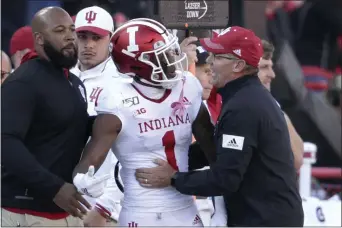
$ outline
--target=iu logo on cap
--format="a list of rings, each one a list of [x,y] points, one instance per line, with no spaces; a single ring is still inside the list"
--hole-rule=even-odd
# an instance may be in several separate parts
[[[91,24],[96,18],[97,13],[94,12],[94,11],[90,11],[86,13],[86,15],[85,19],[87,20],[88,24]]]

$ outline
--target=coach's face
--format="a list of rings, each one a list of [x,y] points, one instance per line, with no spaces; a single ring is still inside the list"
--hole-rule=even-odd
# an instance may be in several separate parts
[[[86,70],[94,67],[107,59],[109,56],[110,34],[103,36],[87,31],[77,32],[78,42],[77,40],[78,46],[78,52],[79,60],[84,68],[86,69],[83,70]]]
[[[42,33],[42,40],[41,40],[44,50],[46,54],[52,62],[62,67],[69,68],[73,67],[77,62],[77,57],[76,36],[75,27],[73,22],[71,18],[67,13],[63,12],[58,12],[53,14],[46,23],[46,27]]]
[[[212,54],[208,57],[207,61],[211,66],[211,67],[213,74],[211,84],[217,88],[221,88],[225,86],[227,82],[234,80],[234,72],[235,72],[241,68],[239,63],[240,59],[237,58],[232,55],[228,54],[214,54],[210,53]]]

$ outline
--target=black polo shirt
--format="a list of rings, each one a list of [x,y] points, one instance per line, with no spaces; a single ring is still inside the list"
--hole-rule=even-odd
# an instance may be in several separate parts
[[[296,173],[294,165],[294,159],[290,144],[289,134],[282,111],[272,96],[263,86],[256,75],[247,75],[228,83],[219,90],[223,100],[222,110],[216,126],[215,136],[217,161],[208,170],[185,173],[178,173],[174,186],[183,194],[203,196],[224,196],[227,208],[228,220],[228,226],[303,226],[303,212],[301,199],[296,184]]]

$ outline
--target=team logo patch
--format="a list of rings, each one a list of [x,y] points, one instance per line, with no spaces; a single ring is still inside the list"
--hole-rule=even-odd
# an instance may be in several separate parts
[[[244,141],[244,137],[240,136],[230,135],[223,134],[222,144],[222,148],[225,148],[238,150],[242,150],[243,148]]]
[[[93,11],[90,11],[86,13],[86,15],[85,20],[89,23],[87,24],[92,24],[92,22],[96,20],[96,15],[98,14]]]
[[[100,87],[96,87],[92,89],[92,91],[89,96],[89,102],[93,102],[97,100],[99,95],[103,89]]]

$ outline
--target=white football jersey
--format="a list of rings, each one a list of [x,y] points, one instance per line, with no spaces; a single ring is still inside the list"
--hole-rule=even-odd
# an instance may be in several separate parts
[[[157,158],[163,159],[168,161],[170,165],[181,172],[188,172],[188,150],[192,140],[192,124],[198,114],[202,101],[202,87],[199,81],[190,73],[186,73],[183,89],[183,81],[178,82],[171,90],[166,90],[165,95],[161,99],[155,100],[150,99],[145,96],[133,85],[127,84],[113,85],[109,85],[100,93],[95,110],[99,113],[106,113],[115,115],[122,121],[122,128],[112,148],[113,151],[122,165],[121,176],[125,190],[123,206],[135,210],[149,212],[161,212],[177,210],[187,207],[195,202],[191,196],[183,195],[174,188],[170,186],[162,189],[154,189],[141,187],[137,181],[134,174],[136,169],[146,167],[155,167],[153,160]],[[184,92],[183,99],[185,106],[185,111],[182,116],[178,112],[173,116],[173,103],[179,101],[182,87]]]
[[[105,83],[112,80],[116,82],[124,82],[126,79],[119,74],[115,65],[110,56],[109,58],[102,63],[93,68],[82,72],[77,66],[70,70],[70,71],[81,79],[86,89],[88,106],[88,113],[91,117],[97,115],[95,109],[95,102],[98,95],[103,88]],[[95,203],[99,203],[109,211],[112,213],[112,217],[117,219],[119,213],[113,205],[119,203],[122,197],[122,194],[116,185],[114,177],[114,170],[117,159],[110,150],[105,160],[101,166],[95,174],[95,176],[101,176],[105,174],[110,173],[113,177],[107,182],[111,183],[107,185],[112,189],[109,190],[99,198],[93,198],[86,196],[84,196],[91,205],[95,205]],[[111,194],[106,196],[106,193]]]
[[[74,74],[79,77],[84,84],[86,89],[88,106],[88,115],[93,116],[97,115],[95,109],[95,101],[99,93],[103,88],[104,83],[111,79],[118,80],[124,82],[132,82],[132,79],[129,77],[119,73],[111,57],[100,64],[88,70],[84,71],[80,71],[79,67],[77,66],[71,69],[70,72]]]

